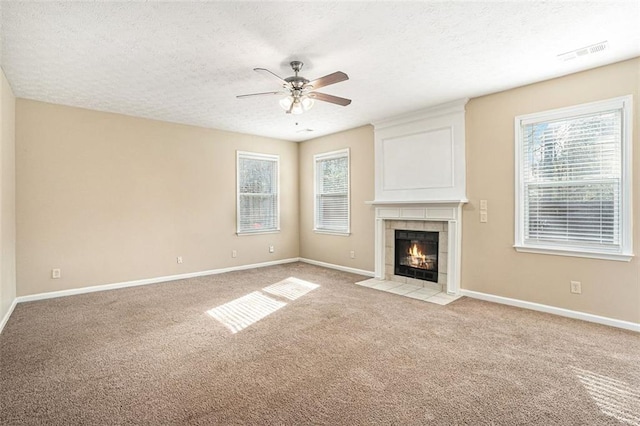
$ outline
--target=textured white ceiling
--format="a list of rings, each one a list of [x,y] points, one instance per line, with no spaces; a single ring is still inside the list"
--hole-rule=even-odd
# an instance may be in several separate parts
[[[640,1],[486,2],[188,2],[1,2],[2,67],[17,97],[289,140],[304,140],[363,125],[379,119],[465,97],[473,97],[640,56]],[[306,63],[301,74],[311,80],[338,70],[348,73],[350,80],[324,88],[320,91],[354,100],[346,108],[318,101],[312,110],[300,116],[285,115],[276,97],[236,99],[239,94],[277,90],[277,82],[252,71],[254,67],[265,67],[284,77],[292,74],[287,62],[296,58]],[[606,40],[610,43],[608,51],[565,62],[559,61],[555,55]]]

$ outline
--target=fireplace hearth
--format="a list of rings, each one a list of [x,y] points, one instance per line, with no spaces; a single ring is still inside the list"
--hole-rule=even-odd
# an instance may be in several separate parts
[[[435,232],[411,230],[395,230],[395,254],[394,271],[395,275],[403,276],[438,283],[438,275],[439,233]]]

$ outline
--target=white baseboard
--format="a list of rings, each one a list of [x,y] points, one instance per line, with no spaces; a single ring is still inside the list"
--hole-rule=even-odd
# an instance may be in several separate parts
[[[0,334],[8,321],[17,303],[40,300],[129,287],[160,283],[170,281],[217,274],[296,262],[299,261],[314,265],[370,277],[375,277],[374,272],[303,258],[291,258],[260,263],[174,275],[87,287],[15,297],[8,311],[0,321]],[[606,325],[633,331],[640,332],[640,324],[551,306],[474,291],[461,289],[461,294],[468,297],[552,314]]]
[[[572,310],[515,299],[495,295],[462,289],[461,294],[468,297],[498,303],[523,308],[557,315],[570,318],[578,319],[614,327],[640,332],[640,323],[629,322]]]
[[[17,303],[17,298],[14,298],[7,312],[1,320],[0,318],[0,332],[1,334],[4,327],[8,321]]]
[[[299,258],[299,261],[306,263],[342,271],[361,275],[366,276],[374,277],[375,273],[373,272],[344,266],[333,264],[323,262],[310,259],[303,258]]]
[[[123,288],[153,284],[165,282],[196,277],[219,274],[228,272],[244,270],[295,262],[300,260],[297,258],[284,259],[254,264],[244,265],[218,269],[166,276],[116,283],[58,291],[22,296],[16,298],[16,302],[27,302],[74,295],[96,292]]]

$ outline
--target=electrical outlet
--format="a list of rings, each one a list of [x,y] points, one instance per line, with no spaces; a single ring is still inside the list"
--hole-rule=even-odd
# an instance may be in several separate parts
[[[355,259],[355,252],[356,251],[352,250],[350,252],[350,257],[351,259]]]
[[[178,264],[182,264],[183,263],[183,259],[182,256],[178,256],[177,258],[177,262]]]
[[[577,281],[571,281],[570,284],[570,289],[571,293],[576,294],[581,294],[581,282]]]
[[[480,222],[483,223],[487,223],[488,221],[488,215],[486,211],[481,211],[480,214]]]
[[[270,245],[269,248],[269,253],[274,253],[275,250],[273,245]]]
[[[51,278],[53,279],[57,279],[61,278],[61,269],[57,268],[55,268],[51,270]]]
[[[480,200],[480,210],[486,211],[487,209],[487,200]]]
[[[233,257],[231,258],[236,258],[237,256],[237,252],[236,250],[232,250],[231,256]]]

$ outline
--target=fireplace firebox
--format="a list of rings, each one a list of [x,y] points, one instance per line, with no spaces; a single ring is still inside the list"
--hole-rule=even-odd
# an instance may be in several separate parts
[[[438,256],[439,232],[400,230],[395,230],[395,266],[394,270],[396,275],[404,276],[438,283]]]

